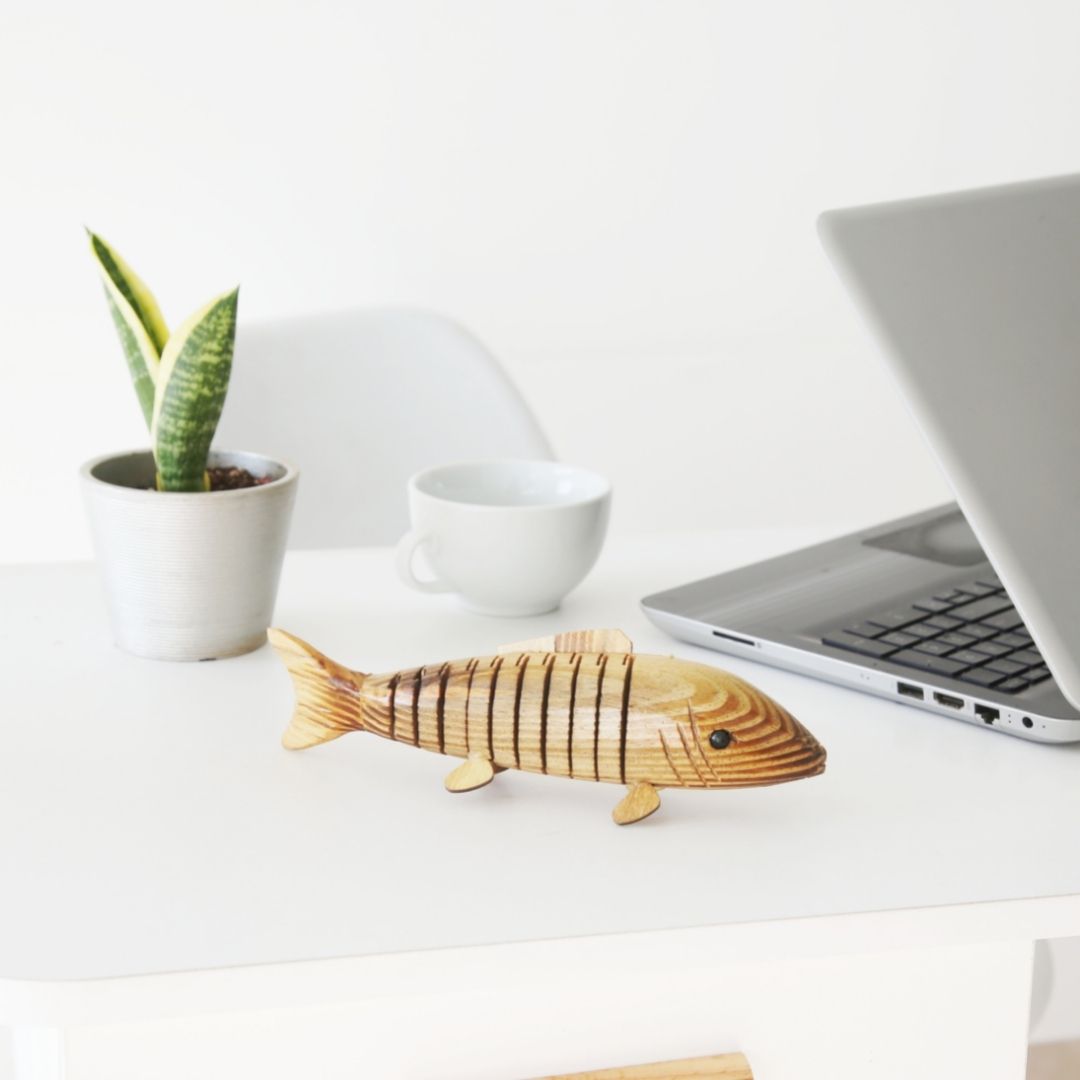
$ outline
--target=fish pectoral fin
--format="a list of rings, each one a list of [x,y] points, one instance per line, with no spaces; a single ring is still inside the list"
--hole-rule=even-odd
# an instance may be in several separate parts
[[[570,631],[502,646],[497,650],[498,655],[522,652],[585,653],[633,653],[633,643],[623,631],[616,629],[593,629],[589,630]]]
[[[448,774],[445,780],[445,786],[448,791],[455,793],[462,793],[472,791],[487,785],[493,780],[496,770],[491,760],[482,754],[472,752],[467,759]]]
[[[631,824],[648,817],[661,807],[660,795],[651,783],[643,781],[633,785],[626,796],[620,801],[613,811],[612,817],[616,824],[623,825]]]

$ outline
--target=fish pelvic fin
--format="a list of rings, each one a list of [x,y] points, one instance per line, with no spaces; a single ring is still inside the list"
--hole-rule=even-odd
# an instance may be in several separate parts
[[[267,633],[269,642],[284,662],[293,681],[296,699],[292,718],[282,738],[282,744],[286,749],[299,750],[332,740],[350,732],[363,730],[361,688],[366,675],[339,665],[302,640],[280,629],[270,628]]]

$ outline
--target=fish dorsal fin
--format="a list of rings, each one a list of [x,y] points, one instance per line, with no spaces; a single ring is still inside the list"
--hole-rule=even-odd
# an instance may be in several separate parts
[[[571,653],[578,652],[633,653],[633,644],[623,631],[616,629],[595,629],[565,632],[502,646],[497,650],[498,655],[522,652],[538,652]]]

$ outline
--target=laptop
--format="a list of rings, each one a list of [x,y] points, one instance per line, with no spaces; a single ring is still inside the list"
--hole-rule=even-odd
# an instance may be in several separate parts
[[[1080,741],[1080,325],[1080,175],[827,212],[818,221],[823,245],[874,335],[920,428],[949,481],[957,501],[773,559],[651,595],[641,603],[654,623],[682,640],[813,676],[1012,735],[1045,742]]]

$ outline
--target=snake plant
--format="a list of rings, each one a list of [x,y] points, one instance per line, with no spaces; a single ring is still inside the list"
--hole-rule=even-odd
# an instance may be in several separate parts
[[[90,246],[105,285],[106,297],[127,361],[134,388],[150,432],[157,473],[157,489],[163,491],[208,491],[207,463],[210,447],[223,407],[231,372],[239,289],[222,294],[195,311],[171,336],[153,294],[108,243],[90,232]]]

